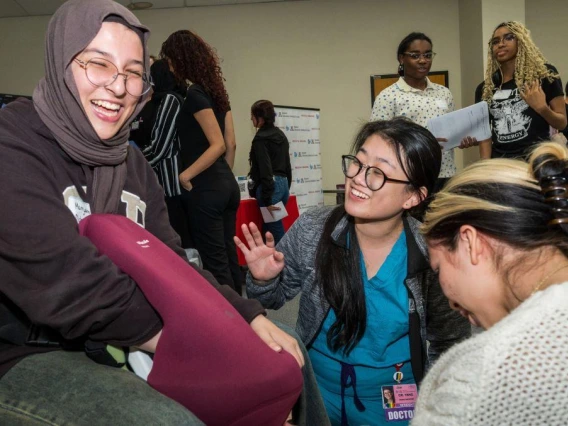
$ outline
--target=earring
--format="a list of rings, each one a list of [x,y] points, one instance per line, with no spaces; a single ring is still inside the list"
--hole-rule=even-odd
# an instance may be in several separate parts
[[[398,68],[398,72],[399,76],[403,77],[404,75],[404,65],[401,63],[400,63]]]

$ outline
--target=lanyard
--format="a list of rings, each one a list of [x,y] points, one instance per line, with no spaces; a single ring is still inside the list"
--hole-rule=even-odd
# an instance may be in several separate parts
[[[404,364],[405,363],[398,363],[394,365],[396,371],[393,376],[393,378],[399,385],[403,379],[404,375],[400,370]]]

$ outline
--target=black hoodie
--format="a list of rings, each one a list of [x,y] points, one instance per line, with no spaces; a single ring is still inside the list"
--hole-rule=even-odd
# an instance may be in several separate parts
[[[53,349],[48,347],[24,345],[28,334],[7,341],[6,334],[20,322],[26,332],[30,322],[53,330],[65,340],[88,339],[123,346],[140,345],[161,330],[161,320],[134,281],[111,262],[109,257],[99,255],[95,246],[78,232],[77,221],[90,213],[89,203],[81,198],[80,188],[85,188],[92,169],[75,162],[61,148],[50,131],[40,119],[31,100],[16,100],[0,111],[0,142],[2,149],[0,160],[0,237],[0,346],[0,377],[23,356]],[[179,237],[169,225],[164,196],[155,174],[138,149],[129,148],[127,158],[127,176],[117,214],[128,217],[149,231],[185,259]],[[265,311],[257,300],[242,298],[226,285],[220,286],[208,271],[197,270],[231,303],[248,322]],[[6,320],[20,318],[15,324]]]
[[[290,159],[289,152],[289,143],[285,135],[278,127],[272,126],[264,126],[257,131],[252,143],[251,150],[249,156],[249,162],[251,167],[249,175],[254,182],[253,192],[256,192],[258,185],[262,185],[262,191],[261,196],[263,203],[267,206],[272,205],[272,197],[274,189],[274,183],[273,176],[285,176],[288,181],[288,187],[290,187],[292,180]]]

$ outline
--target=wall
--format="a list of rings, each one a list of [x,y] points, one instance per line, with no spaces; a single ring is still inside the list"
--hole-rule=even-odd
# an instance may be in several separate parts
[[[358,126],[370,116],[371,104],[369,76],[373,74],[395,73],[397,68],[396,49],[400,40],[411,31],[422,31],[432,37],[437,54],[432,70],[449,70],[449,81],[457,106],[461,106],[460,40],[459,32],[458,3],[454,0],[432,0],[425,2],[406,0],[312,0],[312,1],[141,11],[136,14],[153,32],[150,44],[151,53],[158,53],[161,43],[173,31],[184,28],[193,29],[216,48],[223,59],[222,65],[232,103],[238,144],[235,174],[245,174],[248,170],[248,153],[253,133],[249,118],[250,105],[257,99],[268,98],[276,104],[321,108],[322,169],[325,189],[330,189],[344,180],[340,166],[340,155],[346,153]],[[5,60],[0,62],[0,92],[30,94],[43,72],[43,36],[49,17],[0,19],[0,54]]]
[[[483,58],[486,53],[484,46],[481,23],[482,19],[481,0],[459,0],[460,43],[461,84],[462,106],[468,106],[475,103],[475,90],[477,86],[483,79],[484,72],[483,63]],[[480,158],[478,148],[471,148],[463,151],[463,166],[470,164]]]
[[[526,6],[526,24],[530,31],[533,39],[548,61],[554,64],[557,68],[562,78],[564,89],[568,79],[568,45],[566,41],[566,30],[568,27],[568,1],[562,0],[525,0]]]

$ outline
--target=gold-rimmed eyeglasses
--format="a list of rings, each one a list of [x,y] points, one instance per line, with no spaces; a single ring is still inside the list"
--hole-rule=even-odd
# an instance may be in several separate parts
[[[78,58],[73,59],[85,70],[86,76],[90,83],[99,87],[106,87],[114,83],[119,76],[123,77],[125,84],[125,88],[127,93],[134,97],[140,97],[147,93],[153,85],[150,77],[144,72],[140,70],[127,70],[123,73],[119,72],[115,64],[103,58],[93,58],[85,62]]]

